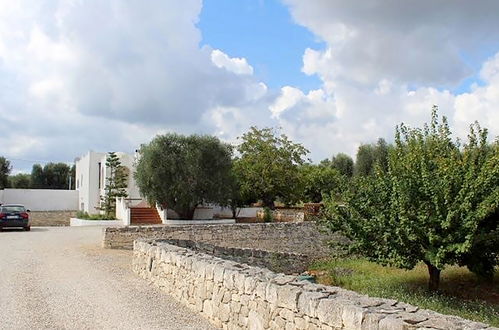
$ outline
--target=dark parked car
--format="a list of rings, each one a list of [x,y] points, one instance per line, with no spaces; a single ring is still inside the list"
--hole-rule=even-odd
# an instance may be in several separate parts
[[[0,206],[0,230],[4,228],[11,227],[22,227],[25,231],[29,231],[31,223],[29,217],[29,211],[23,205],[15,204],[6,204]]]

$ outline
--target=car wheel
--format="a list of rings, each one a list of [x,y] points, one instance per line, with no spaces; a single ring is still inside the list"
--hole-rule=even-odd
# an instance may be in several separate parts
[[[24,227],[24,231],[30,231],[30,226],[26,226],[28,227]]]

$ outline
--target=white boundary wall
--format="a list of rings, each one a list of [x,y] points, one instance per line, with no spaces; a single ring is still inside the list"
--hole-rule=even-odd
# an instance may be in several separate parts
[[[78,191],[74,190],[62,190],[40,189],[5,189],[0,192],[0,203],[5,204],[21,204],[31,211],[53,211],[78,210]]]

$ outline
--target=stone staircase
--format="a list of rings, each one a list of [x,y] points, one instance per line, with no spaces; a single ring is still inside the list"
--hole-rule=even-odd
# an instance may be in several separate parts
[[[145,225],[161,224],[162,222],[160,217],[156,209],[148,206],[139,205],[130,208],[130,225],[138,225],[147,224]]]

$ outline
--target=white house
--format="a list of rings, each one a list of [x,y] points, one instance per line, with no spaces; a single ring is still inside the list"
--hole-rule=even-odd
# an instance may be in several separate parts
[[[105,193],[104,189],[106,184],[106,179],[109,174],[106,164],[107,153],[89,151],[87,154],[75,159],[76,171],[76,189],[78,192],[78,210],[87,212],[90,214],[95,214],[99,213],[99,209],[101,198]],[[134,155],[121,152],[117,152],[116,154],[120,160],[122,165],[128,169],[128,186],[127,190],[129,198],[141,198],[138,188],[133,177],[134,169],[134,163],[135,159]]]

